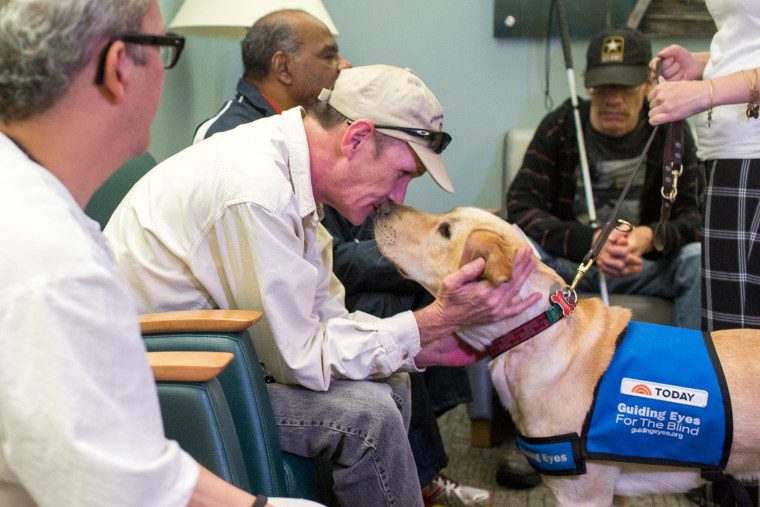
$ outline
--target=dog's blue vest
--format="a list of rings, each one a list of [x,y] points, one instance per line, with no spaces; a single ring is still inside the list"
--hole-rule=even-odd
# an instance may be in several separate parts
[[[546,475],[568,475],[586,473],[585,459],[616,461],[701,468],[706,479],[718,478],[728,459],[732,440],[732,416],[727,386],[710,334],[692,330],[632,322],[618,340],[617,349],[607,370],[599,381],[580,436],[576,433],[542,438],[517,437],[518,447],[535,469]]]

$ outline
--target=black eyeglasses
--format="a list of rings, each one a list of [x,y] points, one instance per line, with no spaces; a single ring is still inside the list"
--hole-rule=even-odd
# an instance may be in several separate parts
[[[165,69],[170,69],[175,66],[184,47],[185,41],[185,37],[168,31],[165,35],[133,34],[127,34],[117,37],[113,37],[104,48],[100,55],[95,78],[95,84],[102,84],[105,70],[105,61],[107,53],[113,43],[118,40],[128,43],[157,46]]]
[[[376,129],[382,129],[397,130],[427,141],[427,147],[437,154],[440,154],[448,145],[452,139],[451,135],[442,131],[434,131],[425,129],[400,127],[374,124]],[[348,120],[349,126],[353,121]]]

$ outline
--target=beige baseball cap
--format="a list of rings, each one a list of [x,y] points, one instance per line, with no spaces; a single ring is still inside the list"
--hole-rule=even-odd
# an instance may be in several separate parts
[[[372,65],[342,69],[331,91],[323,88],[318,100],[326,102],[350,120],[367,119],[373,122],[377,130],[384,134],[408,142],[436,183],[447,192],[453,193],[454,189],[440,154],[452,137],[442,130],[443,108],[434,95],[411,70],[385,65]]]

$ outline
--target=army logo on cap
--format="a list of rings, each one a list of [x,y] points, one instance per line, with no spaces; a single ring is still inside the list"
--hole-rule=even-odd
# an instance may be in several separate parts
[[[620,36],[609,36],[603,39],[602,46],[601,63],[623,63],[624,55],[624,38]]]

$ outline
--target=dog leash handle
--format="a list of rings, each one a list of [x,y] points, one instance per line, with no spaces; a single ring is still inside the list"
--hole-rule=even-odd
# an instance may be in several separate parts
[[[660,192],[662,199],[661,204],[660,219],[654,233],[653,244],[658,253],[665,249],[666,231],[666,226],[676,199],[678,181],[683,172],[684,137],[683,132],[683,121],[677,121],[668,124],[663,162],[663,182]]]

